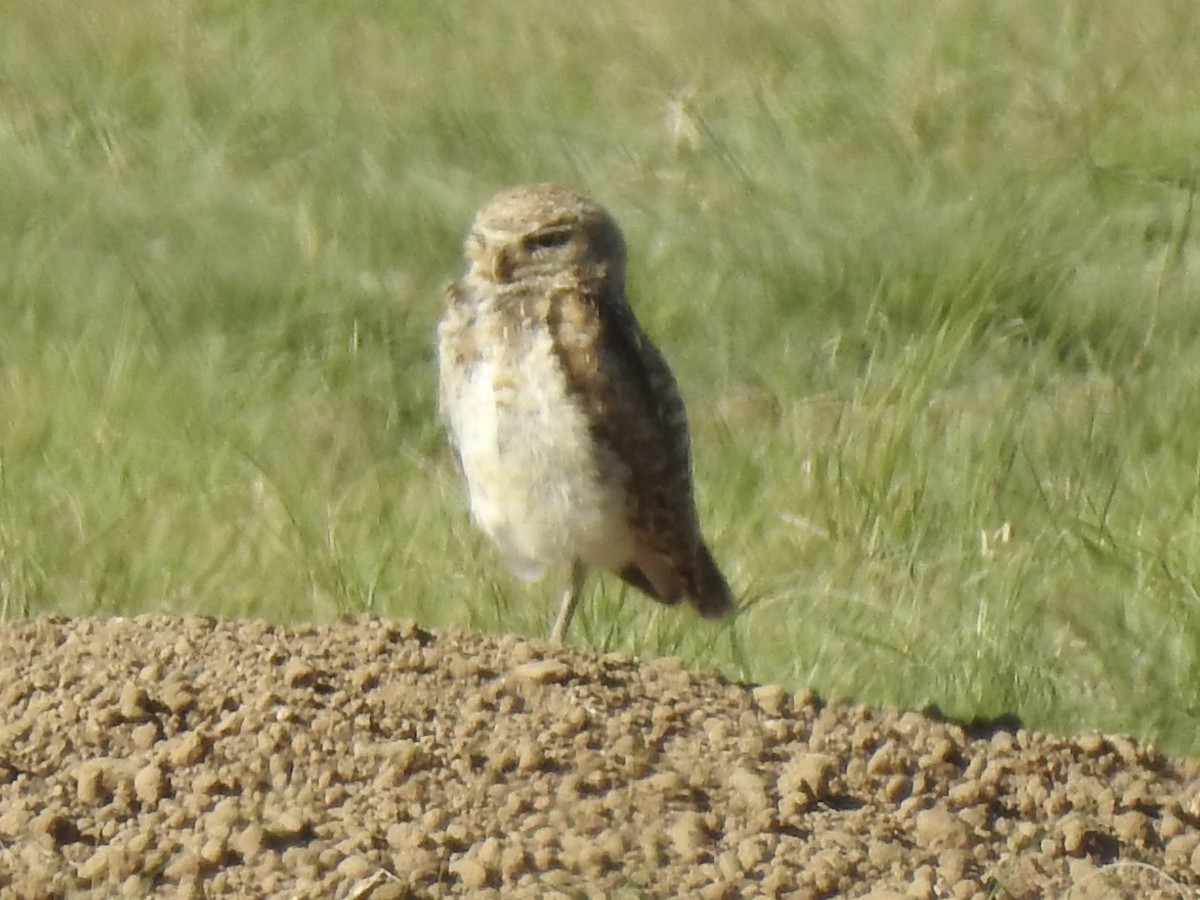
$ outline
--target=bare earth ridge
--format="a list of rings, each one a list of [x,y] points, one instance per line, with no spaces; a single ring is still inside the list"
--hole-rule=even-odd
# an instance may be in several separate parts
[[[7,897],[144,896],[397,898],[455,895],[521,897],[819,897],[1004,898],[1195,897],[1200,883],[1200,764],[1168,758],[1122,737],[1087,735],[1069,741],[1020,730],[979,734],[913,713],[881,712],[688,673],[678,662],[590,656],[516,638],[429,633],[409,625],[370,620],[316,627],[149,616],[106,620],[37,619],[0,626],[0,895]]]

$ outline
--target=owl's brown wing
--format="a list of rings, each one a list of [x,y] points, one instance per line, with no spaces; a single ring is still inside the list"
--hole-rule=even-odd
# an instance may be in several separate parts
[[[730,590],[704,542],[693,502],[689,435],[685,409],[674,378],[664,358],[640,328],[617,286],[615,293],[605,280],[594,279],[554,291],[549,307],[549,323],[570,386],[584,405],[600,452],[611,458],[597,461],[620,472],[624,480],[627,516],[637,547],[634,561],[618,574],[628,582],[663,603],[675,603],[686,596],[704,616],[719,616],[733,609]]]

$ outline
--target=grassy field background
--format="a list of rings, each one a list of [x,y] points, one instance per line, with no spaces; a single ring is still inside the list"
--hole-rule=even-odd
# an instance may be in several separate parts
[[[472,210],[507,183],[553,179],[601,199],[627,230],[633,305],[676,369],[691,412],[702,520],[744,607],[734,623],[712,626],[596,581],[576,623],[575,640],[599,650],[682,655],[692,666],[878,704],[939,707],[952,716],[1016,714],[1037,729],[1127,731],[1174,751],[1200,756],[1200,275],[1194,205],[1200,166],[1200,9],[1192,0],[891,4],[865,2],[525,4],[292,0],[67,4],[64,0],[8,0],[0,45],[0,617],[175,611],[296,621],[364,613],[542,636],[561,581],[530,586],[511,578],[471,524],[435,417],[432,330]]]

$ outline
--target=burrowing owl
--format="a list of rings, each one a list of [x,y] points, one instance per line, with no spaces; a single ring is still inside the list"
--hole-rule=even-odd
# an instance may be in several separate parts
[[[533,580],[550,564],[571,563],[571,580],[549,636],[561,643],[578,600],[586,567],[607,569],[661,603],[675,604],[685,597],[707,618],[732,611],[731,592],[702,537],[692,495],[689,437],[683,404],[666,361],[640,328],[624,296],[625,246],[616,222],[594,202],[555,186],[544,184],[505,189],[477,213],[464,245],[468,272],[448,289],[438,333],[441,414],[466,484],[473,521],[491,538],[514,573]]]

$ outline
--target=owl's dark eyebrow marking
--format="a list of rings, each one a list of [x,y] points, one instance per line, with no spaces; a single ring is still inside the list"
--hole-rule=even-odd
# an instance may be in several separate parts
[[[557,226],[540,230],[526,237],[522,242],[525,248],[530,251],[545,248],[550,248],[562,246],[569,242],[572,234],[571,226]]]

